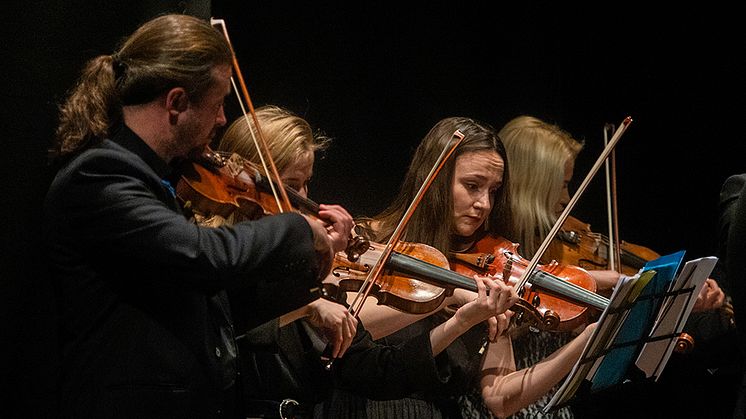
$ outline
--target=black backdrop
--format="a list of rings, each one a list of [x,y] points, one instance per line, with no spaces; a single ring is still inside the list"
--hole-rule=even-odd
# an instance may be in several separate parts
[[[679,9],[656,12],[632,6],[610,12],[536,3],[508,7],[496,2],[491,8],[466,2],[450,5],[416,2],[406,6],[371,2],[351,7],[346,1],[324,6],[307,2],[154,1],[134,3],[127,1],[20,1],[6,6],[8,17],[2,28],[3,120],[6,147],[2,176],[5,195],[2,263],[3,358],[0,375],[11,392],[2,392],[10,407],[19,403],[29,417],[50,414],[56,362],[53,349],[56,340],[51,286],[43,279],[37,239],[42,200],[50,175],[44,166],[44,154],[54,131],[57,105],[73,82],[86,59],[111,51],[118,39],[155,14],[181,10],[225,19],[255,105],[278,104],[297,112],[335,140],[317,164],[310,195],[318,202],[341,203],[355,215],[372,215],[392,199],[415,146],[435,122],[447,116],[469,116],[499,126],[518,114],[530,114],[558,124],[587,143],[576,165],[575,187],[601,152],[604,123],[618,124],[628,115],[634,120],[617,147],[619,222],[622,239],[665,253],[686,249],[688,259],[715,253],[718,191],[727,175],[746,171],[742,130],[744,57],[744,40],[733,11],[713,4],[694,10]],[[579,202],[573,215],[605,233],[604,183],[600,172]]]
[[[567,11],[533,4],[506,11],[426,4],[401,10],[372,4],[355,8],[292,6],[264,3],[249,8],[230,2],[213,2],[213,15],[225,18],[255,104],[282,104],[299,113],[336,140],[318,163],[310,194],[319,202],[340,202],[355,214],[371,214],[382,208],[395,193],[415,146],[435,122],[446,116],[471,116],[499,127],[517,114],[530,114],[558,124],[587,143],[577,163],[574,186],[578,185],[603,149],[603,123],[619,124],[627,115],[634,121],[617,147],[619,222],[623,239],[650,247],[662,254],[686,248],[690,257],[710,253],[714,242],[717,196],[721,183],[728,174],[745,170],[742,157],[746,147],[736,126],[739,90],[744,67],[744,43],[727,23],[724,9],[708,17],[708,10],[651,16],[647,10],[628,10],[604,15],[585,10]],[[601,171],[579,202],[575,215],[605,233],[604,180]]]

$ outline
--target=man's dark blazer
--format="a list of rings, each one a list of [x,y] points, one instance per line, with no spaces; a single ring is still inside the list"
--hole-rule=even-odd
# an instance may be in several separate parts
[[[49,270],[57,295],[62,370],[61,375],[60,411],[63,417],[217,417],[234,404],[235,359],[234,325],[225,297],[225,289],[241,289],[250,318],[240,318],[242,327],[254,326],[305,304],[317,298],[318,268],[311,229],[301,215],[293,214],[267,217],[229,227],[208,228],[195,225],[183,215],[167,177],[171,169],[140,139],[125,126],[111,139],[76,156],[59,171],[45,199],[46,243],[49,250]]]

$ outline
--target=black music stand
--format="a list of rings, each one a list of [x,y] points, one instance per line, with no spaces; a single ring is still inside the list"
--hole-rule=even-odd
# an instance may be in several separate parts
[[[677,277],[676,273],[685,253],[681,251],[648,262],[638,275],[624,279],[618,284],[608,306],[599,319],[598,324],[572,371],[544,409],[548,412],[628,380],[658,380],[676,344],[699,291],[714,267],[717,258],[709,257],[693,260],[686,263]]]

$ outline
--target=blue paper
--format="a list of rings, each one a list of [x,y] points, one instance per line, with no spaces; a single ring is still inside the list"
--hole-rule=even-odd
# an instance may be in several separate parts
[[[683,259],[685,251],[681,251],[647,262],[642,271],[655,270],[656,274],[643,289],[639,297],[634,302],[629,314],[620,328],[611,346],[613,349],[605,356],[592,380],[591,392],[598,391],[621,383],[642,347],[643,341],[648,335],[655,320],[662,301],[662,295],[669,290]],[[622,344],[635,342],[629,346]],[[659,296],[655,298],[647,298],[654,295]]]

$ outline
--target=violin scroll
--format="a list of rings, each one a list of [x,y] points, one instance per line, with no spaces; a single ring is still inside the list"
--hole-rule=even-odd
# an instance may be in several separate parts
[[[345,254],[347,255],[347,260],[351,262],[355,262],[359,259],[361,255],[367,251],[370,247],[370,242],[362,236],[357,234],[351,236],[348,240],[348,244],[345,250]]]
[[[683,354],[687,354],[691,352],[694,346],[694,339],[691,335],[682,332],[678,337],[675,344],[674,349],[675,352]]]

